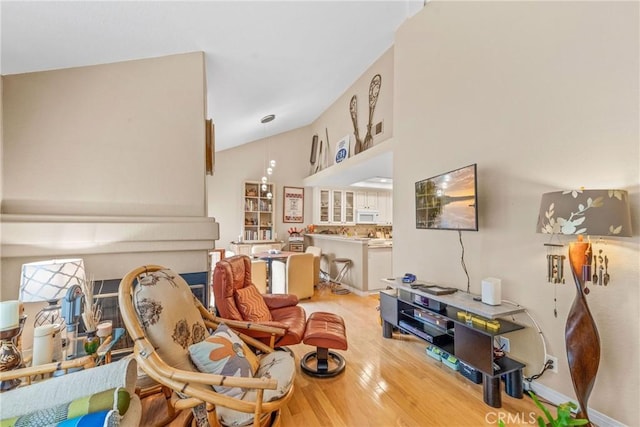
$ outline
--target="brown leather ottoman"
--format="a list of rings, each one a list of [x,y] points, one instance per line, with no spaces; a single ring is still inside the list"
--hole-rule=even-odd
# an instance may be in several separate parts
[[[316,350],[305,355],[300,362],[302,370],[307,374],[320,377],[329,377],[334,376],[340,373],[344,370],[346,363],[343,357],[339,354],[328,349],[347,350],[347,346],[346,331],[343,319],[339,316],[331,313],[321,312],[315,312],[310,315],[306,324],[306,328],[303,339],[303,343],[309,345],[316,346]]]

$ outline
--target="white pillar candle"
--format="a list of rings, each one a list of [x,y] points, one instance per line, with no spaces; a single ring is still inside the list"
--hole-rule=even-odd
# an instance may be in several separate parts
[[[103,321],[97,325],[97,336],[103,338],[108,336],[111,335],[112,331],[112,321]]]
[[[54,346],[54,334],[56,330],[56,325],[52,324],[39,326],[34,329],[34,340],[33,347],[32,366],[36,366],[53,362]]]
[[[19,306],[20,302],[17,300],[13,300],[9,301],[4,301],[0,302],[0,330],[11,329],[18,327],[19,321]]]

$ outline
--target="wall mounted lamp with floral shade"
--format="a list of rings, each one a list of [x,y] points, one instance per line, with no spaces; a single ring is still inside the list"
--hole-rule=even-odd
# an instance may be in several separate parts
[[[558,191],[543,194],[540,206],[537,228],[538,233],[557,235],[577,235],[577,241],[570,243],[568,256],[576,288],[576,295],[568,316],[565,328],[565,339],[569,369],[574,389],[580,408],[578,418],[588,419],[587,404],[597,374],[600,357],[600,341],[595,322],[587,304],[586,295],[590,292],[586,286],[587,282],[605,286],[609,284],[610,278],[608,266],[609,258],[600,251],[598,256],[593,254],[591,240],[584,241],[583,235],[601,238],[606,236],[625,237],[632,237],[630,210],[627,191],[621,190],[582,190]],[[562,271],[562,266],[551,265],[550,272],[555,266]]]

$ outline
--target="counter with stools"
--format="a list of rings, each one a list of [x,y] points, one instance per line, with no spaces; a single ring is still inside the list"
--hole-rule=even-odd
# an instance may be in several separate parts
[[[342,355],[332,351],[329,349],[344,350],[348,349],[344,320],[339,316],[331,313],[321,312],[314,312],[308,318],[303,339],[303,343],[309,345],[316,346],[316,351],[308,353],[302,358],[300,363],[303,372],[313,376],[324,377],[331,377],[340,373],[344,370],[346,363]]]

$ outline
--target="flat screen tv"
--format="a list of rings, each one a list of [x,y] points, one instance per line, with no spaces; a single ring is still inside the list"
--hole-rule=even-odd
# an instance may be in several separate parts
[[[473,164],[441,174],[415,183],[416,223],[416,229],[434,229],[478,231],[477,198],[477,165]]]

